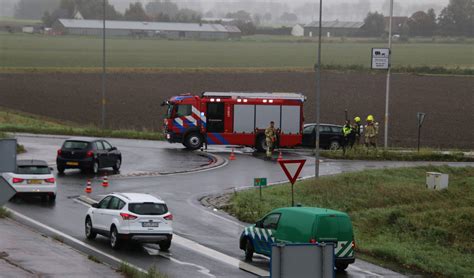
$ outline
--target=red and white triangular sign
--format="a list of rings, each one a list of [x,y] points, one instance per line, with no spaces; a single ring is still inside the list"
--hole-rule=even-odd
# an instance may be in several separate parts
[[[279,161],[278,161],[284,172],[289,180],[291,184],[294,184],[296,181],[306,161],[307,160],[281,160]],[[296,171],[293,172],[295,173],[290,173],[289,169],[290,168],[286,166],[291,166],[289,165],[293,165],[297,166]]]

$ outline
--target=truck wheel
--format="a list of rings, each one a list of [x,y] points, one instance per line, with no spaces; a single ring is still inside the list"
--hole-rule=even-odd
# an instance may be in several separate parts
[[[196,150],[200,148],[203,144],[203,139],[202,135],[196,132],[195,132],[188,134],[185,138],[184,145],[186,148],[192,150]]]
[[[255,146],[257,151],[260,152],[265,152],[267,148],[266,139],[266,137],[262,134],[258,136],[256,140],[256,146]]]
[[[348,264],[340,263],[341,264],[336,264],[336,267],[337,271],[344,271],[346,268],[347,270]]]
[[[248,237],[246,242],[245,249],[245,260],[248,261],[252,261],[253,256],[254,252],[254,248],[252,242]]]
[[[163,241],[159,243],[160,249],[160,250],[165,251],[169,250],[169,249],[171,245],[171,240],[165,240],[167,241]]]

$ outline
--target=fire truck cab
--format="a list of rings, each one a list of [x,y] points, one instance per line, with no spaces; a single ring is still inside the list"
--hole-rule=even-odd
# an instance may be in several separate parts
[[[303,120],[303,104],[307,98],[303,95],[298,93],[281,93],[219,92],[204,92],[200,97],[187,94],[175,96],[163,102],[167,107],[167,112],[164,121],[164,132],[167,140],[172,143],[181,143],[187,148],[193,150],[199,149],[205,144],[239,145],[253,147],[260,151],[266,150],[265,130],[273,120],[277,131],[277,147],[289,147],[301,144],[302,140]]]

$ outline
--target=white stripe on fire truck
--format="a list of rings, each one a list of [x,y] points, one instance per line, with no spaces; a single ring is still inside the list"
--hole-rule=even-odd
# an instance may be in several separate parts
[[[183,123],[182,119],[178,118],[175,118],[175,122],[181,127],[183,127]]]
[[[202,122],[206,123],[206,118],[203,112],[201,115],[201,113],[196,107],[192,106],[192,113],[194,114],[202,120],[200,121],[204,121]]]
[[[185,116],[186,119],[191,123],[195,125],[197,125],[197,120],[192,116]]]

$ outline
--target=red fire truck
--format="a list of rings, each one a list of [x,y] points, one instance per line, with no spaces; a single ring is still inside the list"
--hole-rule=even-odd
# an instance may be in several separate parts
[[[303,115],[303,104],[307,98],[303,95],[298,93],[261,93],[239,92],[204,92],[200,97],[187,94],[175,96],[162,103],[168,107],[166,117],[164,121],[164,132],[167,140],[172,143],[181,143],[187,148],[193,150],[201,148],[203,144],[242,145],[256,148],[259,152],[265,150],[266,146],[264,131],[269,125],[270,121],[274,121],[277,132],[277,147],[288,147],[297,145],[302,143]]]

